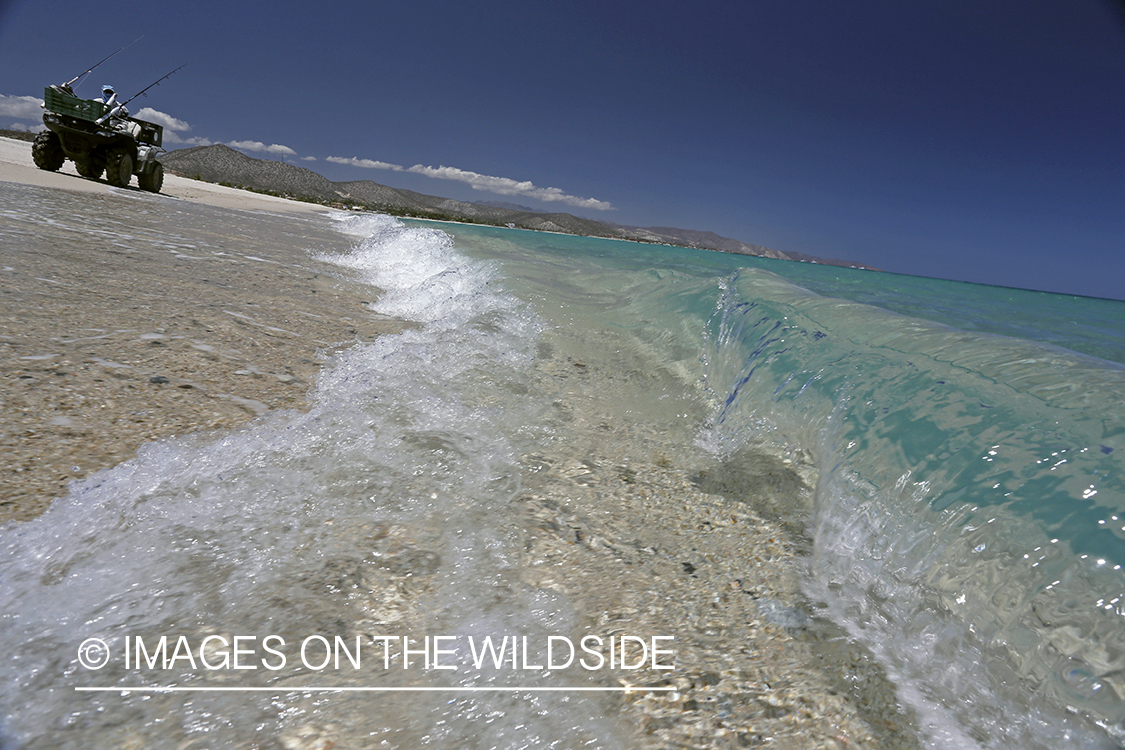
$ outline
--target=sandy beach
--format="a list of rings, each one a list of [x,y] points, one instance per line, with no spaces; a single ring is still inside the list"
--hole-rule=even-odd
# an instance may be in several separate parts
[[[174,199],[187,200],[219,207],[257,211],[296,214],[322,214],[326,209],[317,205],[275,197],[193,180],[167,173],[160,194]],[[73,162],[68,159],[57,173],[37,169],[31,157],[31,142],[0,136],[0,181],[14,182],[23,184],[108,195],[118,190],[103,180],[93,181],[84,179],[75,171]],[[139,190],[134,177],[129,190]]]
[[[309,385],[332,347],[402,329],[401,324],[370,313],[362,304],[371,298],[371,288],[348,280],[340,271],[253,230],[253,216],[268,214],[293,234],[299,247],[329,251],[348,248],[348,239],[308,220],[320,207],[167,175],[160,197],[141,192],[135,184],[126,191],[79,177],[69,160],[57,174],[34,168],[28,142],[0,137],[0,202],[10,212],[19,210],[18,202],[61,191],[89,194],[106,241],[90,243],[57,226],[29,227],[26,244],[0,246],[0,425],[0,443],[6,459],[0,470],[0,522],[33,518],[67,490],[67,482],[129,459],[144,442],[211,429],[229,429],[271,408],[301,408]],[[233,242],[200,223],[194,207],[210,206],[246,212],[246,225]],[[114,243],[114,238],[134,235],[138,229],[185,236],[188,240],[172,250],[147,243]],[[201,253],[191,248],[192,238],[216,241]],[[29,198],[12,192],[21,185],[40,192]],[[138,213],[132,199],[147,199],[146,212]]]

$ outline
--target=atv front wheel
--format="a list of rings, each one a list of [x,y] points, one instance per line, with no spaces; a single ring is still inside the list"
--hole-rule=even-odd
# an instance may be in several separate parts
[[[57,171],[65,161],[65,157],[59,136],[51,131],[44,131],[35,136],[32,146],[32,158],[38,168],[48,171]]]
[[[122,149],[116,149],[109,154],[106,166],[106,179],[112,185],[119,187],[127,187],[131,180],[133,169],[133,160],[129,153]]]
[[[164,175],[164,170],[162,166],[159,162],[153,162],[151,166],[143,171],[138,177],[138,182],[141,189],[155,193],[159,193],[163,183]]]
[[[104,167],[100,159],[95,157],[89,157],[85,158],[80,158],[75,160],[75,167],[80,176],[92,180],[97,180],[102,174]]]

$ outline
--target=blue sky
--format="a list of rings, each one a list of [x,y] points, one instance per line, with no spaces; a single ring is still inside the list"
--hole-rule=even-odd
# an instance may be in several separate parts
[[[271,3],[195,1],[189,4],[0,0],[0,127],[34,127],[39,115],[29,104],[47,84],[66,81],[141,34],[145,37],[103,65],[76,89],[89,98],[107,81],[128,97],[181,63],[188,66],[129,107],[167,120],[166,145],[224,142],[255,156],[287,160],[338,180],[361,179],[464,200],[505,201],[626,224],[701,229],[774,248],[859,261],[894,272],[1125,299],[1125,11],[1120,0],[851,0],[568,2]]]

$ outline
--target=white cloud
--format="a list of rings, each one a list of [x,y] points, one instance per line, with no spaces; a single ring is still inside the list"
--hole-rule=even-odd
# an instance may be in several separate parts
[[[416,165],[406,170],[408,171],[439,179],[453,180],[467,183],[474,189],[510,196],[520,196],[533,198],[546,202],[560,202],[571,206],[599,210],[616,210],[610,203],[590,198],[583,198],[566,194],[560,189],[551,187],[541,188],[528,181],[518,181],[508,178],[490,176],[455,168],[442,166],[438,168]]]
[[[605,211],[615,209],[609,202],[570,195],[557,188],[549,187],[544,188],[538,187],[529,181],[518,181],[509,178],[490,176],[450,167],[430,167],[418,164],[408,169],[398,165],[367,159],[336,157],[327,157],[326,161],[360,167],[412,172],[436,179],[443,179],[463,182],[468,184],[474,189],[502,195],[527,197],[546,202],[558,202],[575,207]]]
[[[404,171],[403,166],[367,159],[362,159],[354,157],[347,158],[330,156],[326,158],[326,161],[336,163],[366,168],[383,169],[395,171]]]
[[[36,133],[41,132],[47,129],[46,126],[41,123],[36,125],[28,125],[21,123],[12,123],[10,130],[26,132],[32,132]]]
[[[0,95],[0,115],[24,119],[41,119],[43,112],[41,99],[30,96],[14,96]]]
[[[277,144],[267,145],[261,142],[253,141],[231,141],[227,145],[237,149],[252,151],[259,151],[268,153],[292,156],[296,156],[296,152],[292,149],[286,146]]]
[[[306,157],[301,157],[301,160],[306,161],[317,161],[317,158],[313,156],[304,156]]]
[[[211,140],[201,137],[181,138],[178,134],[173,131],[165,131],[162,141],[166,144],[182,144],[192,146],[206,146],[214,144]]]
[[[146,107],[138,111],[135,116],[139,119],[152,122],[160,125],[168,130],[181,131],[191,130],[190,124],[159,111]]]

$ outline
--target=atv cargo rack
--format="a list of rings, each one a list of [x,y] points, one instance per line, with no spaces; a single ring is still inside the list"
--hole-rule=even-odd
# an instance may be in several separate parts
[[[106,106],[100,101],[88,99],[81,99],[66,91],[61,86],[47,86],[44,92],[44,110],[84,120],[95,121],[106,113]]]
[[[104,116],[107,110],[102,102],[90,99],[80,99],[60,86],[52,85],[44,89],[44,108],[47,112],[93,123]],[[161,147],[163,127],[159,125],[129,117],[124,119],[130,124],[126,127],[135,137],[138,142],[156,147]]]

